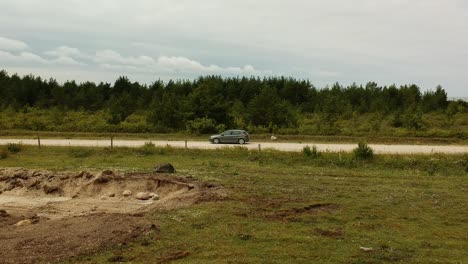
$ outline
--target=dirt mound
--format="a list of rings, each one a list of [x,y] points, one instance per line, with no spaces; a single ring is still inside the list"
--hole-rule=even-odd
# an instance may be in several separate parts
[[[114,244],[127,242],[135,239],[143,234],[157,228],[142,217],[119,214],[99,214],[53,220],[49,221],[47,225],[43,224],[30,225],[18,227],[2,228],[0,234],[0,244],[2,249],[1,258],[1,263],[46,263],[52,261],[59,261],[79,254],[85,252],[91,252],[99,248],[106,247]]]
[[[184,177],[152,173],[133,173],[121,174],[108,170],[96,173],[90,172],[56,172],[41,170],[29,170],[21,168],[0,169],[0,248],[4,249],[0,254],[1,263],[39,263],[59,260],[96,250],[101,247],[129,241],[150,230],[157,223],[150,223],[144,217],[145,213],[154,209],[171,209],[209,200],[225,199],[226,195],[223,188],[219,186],[194,180],[190,177]],[[142,194],[146,197],[140,200]]]

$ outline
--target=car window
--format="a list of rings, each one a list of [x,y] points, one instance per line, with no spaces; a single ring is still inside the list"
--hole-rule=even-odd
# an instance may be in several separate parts
[[[239,135],[242,133],[239,131],[233,131],[233,135]]]

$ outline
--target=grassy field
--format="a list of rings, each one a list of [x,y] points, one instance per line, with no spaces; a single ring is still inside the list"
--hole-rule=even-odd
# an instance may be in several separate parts
[[[97,139],[110,138],[111,134],[116,139],[137,139],[160,140],[174,140],[207,141],[210,135],[198,135],[186,133],[172,133],[166,134],[144,133],[103,133],[81,132],[53,132],[41,131],[19,130],[0,130],[0,138],[37,138],[37,136],[43,138],[82,139]],[[371,136],[363,137],[341,136],[321,136],[299,135],[275,135],[277,138],[276,142],[302,142],[325,143],[348,143],[365,142],[377,144],[413,144],[420,145],[427,144],[448,145],[452,144],[461,145],[468,145],[468,138],[448,137],[409,137]],[[256,141],[270,141],[271,134],[251,134],[251,140]]]
[[[468,231],[468,155],[438,155],[408,156],[378,155],[367,161],[356,160],[351,154],[323,153],[318,159],[298,153],[266,151],[260,153],[239,148],[212,151],[165,148],[115,149],[28,147],[23,146],[20,152],[0,160],[0,167],[13,167],[40,168],[55,170],[96,170],[111,169],[121,171],[150,171],[155,164],[171,162],[181,175],[190,175],[198,179],[222,184],[230,192],[227,200],[197,204],[191,207],[168,211],[156,211],[146,216],[160,223],[161,230],[130,244],[113,246],[96,254],[76,257],[65,263],[101,263],[116,262],[139,263],[160,263],[172,261],[176,263],[468,263]],[[359,247],[369,247],[371,251],[365,252]]]

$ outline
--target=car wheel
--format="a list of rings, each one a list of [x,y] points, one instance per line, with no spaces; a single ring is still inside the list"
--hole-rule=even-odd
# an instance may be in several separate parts
[[[213,141],[214,144],[219,144],[220,142],[218,138],[215,138]]]
[[[245,143],[245,140],[241,138],[241,139],[238,140],[238,142],[241,146],[242,145]]]

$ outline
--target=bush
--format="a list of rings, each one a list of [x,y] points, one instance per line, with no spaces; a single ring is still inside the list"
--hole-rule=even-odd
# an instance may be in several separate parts
[[[221,127],[216,127],[214,120],[207,118],[197,118],[195,119],[187,122],[186,129],[187,127],[187,131],[193,134],[201,134],[216,133],[216,130],[220,128]]]
[[[373,158],[373,151],[366,143],[360,142],[358,143],[358,147],[353,150],[354,156],[357,159],[365,160],[369,160]]]
[[[75,158],[85,158],[91,156],[94,152],[95,151],[91,149],[81,148],[73,148],[69,150],[69,156]]]
[[[156,147],[154,143],[150,142],[145,142],[144,146],[140,147],[135,150],[138,155],[146,156],[158,154],[159,155],[165,155],[171,148],[170,146],[164,147]]]
[[[303,149],[303,153],[306,157],[307,156],[314,158],[317,158],[321,156],[321,152],[319,151],[315,145],[313,145],[311,149],[309,146],[305,146]]]
[[[10,153],[14,153],[15,154],[21,152],[22,148],[22,145],[21,144],[13,143],[9,143],[7,147],[7,149]]]

